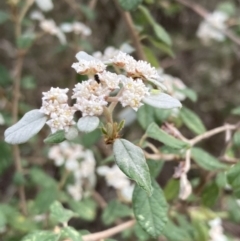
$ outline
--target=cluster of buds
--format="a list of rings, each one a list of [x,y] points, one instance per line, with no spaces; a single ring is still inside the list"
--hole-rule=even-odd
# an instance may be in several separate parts
[[[69,127],[75,124],[74,119],[73,121],[75,111],[76,111],[74,108],[69,106],[67,102],[68,98],[67,93],[69,89],[67,87],[66,89],[54,88],[53,87],[47,92],[43,92],[42,105],[40,112],[44,113],[45,115],[49,116],[49,120],[46,122],[49,126],[51,128],[52,132],[53,133],[59,130],[64,130],[67,132],[69,129]]]

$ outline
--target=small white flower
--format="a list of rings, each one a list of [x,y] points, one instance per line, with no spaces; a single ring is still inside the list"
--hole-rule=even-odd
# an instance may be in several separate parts
[[[102,84],[103,84],[111,90],[117,89],[119,88],[119,84],[121,79],[121,75],[118,75],[114,73],[112,73],[108,71],[104,71],[103,73],[98,74],[100,80]]]
[[[106,181],[108,185],[120,190],[130,185],[130,181],[124,173],[119,169],[117,165],[115,165],[112,167],[102,166],[97,168],[97,173],[102,176],[105,176]]]
[[[121,51],[119,51],[113,58],[109,60],[113,65],[115,65],[120,68],[123,68],[136,62],[136,60],[131,56]]]
[[[141,79],[137,79],[135,80],[131,78],[125,78],[121,80],[124,90],[121,96],[120,98],[119,96],[119,101],[122,105],[123,107],[128,106],[132,107],[135,111],[137,111],[139,107],[143,105],[141,102],[142,99],[150,94],[149,91],[149,90],[142,81]]]
[[[133,201],[132,200],[132,196],[135,185],[133,184],[130,185],[125,187],[120,190],[121,197],[122,197],[124,201],[129,202]]]
[[[42,11],[47,11],[45,12],[52,10],[54,6],[52,2],[52,0],[35,0],[35,1],[37,5]]]
[[[30,17],[31,19],[40,21],[44,20],[45,17],[43,15],[40,11],[33,11],[32,13],[31,11]]]
[[[218,11],[214,11],[213,13],[208,15],[208,16],[200,25],[197,31],[197,36],[204,42],[202,43],[209,44],[211,40],[212,39],[221,42],[225,40],[226,38],[224,34],[224,33],[221,32],[227,29],[227,27],[226,22],[228,18],[228,17],[224,12]]]
[[[50,19],[45,19],[40,22],[40,27],[43,31],[52,35],[56,35],[58,32],[59,31],[57,26],[54,20]]]
[[[60,28],[61,28],[62,31],[67,33],[69,32],[73,32],[78,35],[88,36],[91,35],[92,32],[90,28],[84,24],[80,22],[75,22],[71,23],[65,23],[61,24]]]
[[[82,185],[81,185],[78,183],[77,183],[73,185],[68,185],[67,187],[67,191],[72,197],[75,201],[80,201],[82,198],[82,194],[83,190],[82,189]]]
[[[106,68],[106,66],[103,62],[96,60],[90,60],[90,61],[82,59],[77,63],[73,63],[71,67],[74,68],[77,73],[84,75],[95,75],[95,74],[103,72]]]
[[[79,164],[77,160],[75,159],[68,159],[70,160],[66,160],[65,167],[67,170],[72,171],[77,170],[79,166]]]

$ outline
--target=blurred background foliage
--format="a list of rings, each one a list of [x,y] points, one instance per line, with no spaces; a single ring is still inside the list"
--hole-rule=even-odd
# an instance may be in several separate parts
[[[236,123],[240,115],[232,115],[233,108],[240,106],[240,70],[239,66],[240,56],[240,47],[228,39],[223,42],[214,42],[206,47],[195,35],[202,18],[192,10],[172,0],[145,0],[141,7],[131,12],[132,19],[138,31],[146,58],[153,66],[162,68],[166,72],[181,79],[190,91],[188,99],[184,100],[180,116],[169,118],[169,113],[164,111],[156,113],[151,107],[142,107],[137,114],[138,121],[124,129],[123,134],[127,139],[135,140],[141,137],[148,125],[154,120],[160,125],[166,120],[172,120],[185,136],[189,138],[225,123]],[[19,117],[29,110],[40,108],[42,93],[51,87],[72,88],[75,83],[81,80],[69,66],[74,62],[76,51],[83,50],[91,54],[97,51],[104,51],[109,45],[118,48],[124,43],[128,43],[135,47],[118,1],[103,0],[93,1],[55,0],[53,10],[44,14],[46,18],[54,19],[57,25],[64,22],[81,21],[92,29],[92,35],[82,38],[72,33],[67,34],[67,44],[61,45],[57,37],[41,32],[37,22],[30,18],[30,12],[37,8],[36,4],[32,5],[22,22],[23,34],[17,39],[15,38],[14,17],[19,10],[24,7],[25,1],[8,0],[0,2],[0,111],[2,117],[0,131],[2,137],[6,127],[12,124],[12,114],[13,85],[17,55],[23,51],[27,51],[24,59],[21,78],[19,106]],[[3,231],[0,235],[4,241],[17,240],[29,231],[50,226],[44,223],[34,223],[19,212],[19,203],[16,189],[20,185],[25,185],[29,211],[32,216],[46,212],[54,199],[63,202],[81,217],[80,221],[74,218],[69,222],[77,229],[86,229],[92,232],[102,230],[120,218],[131,217],[132,213],[128,206],[116,200],[109,201],[115,197],[115,192],[111,189],[107,190],[103,180],[99,178],[96,188],[110,204],[104,211],[99,210],[98,205],[94,199],[87,198],[78,203],[69,199],[65,192],[57,190],[56,186],[62,175],[62,170],[54,166],[47,156],[49,145],[43,142],[49,133],[48,127],[44,129],[28,143],[21,145],[21,159],[26,174],[15,173],[11,147],[2,140],[0,142],[0,217],[0,230],[7,224],[8,232]],[[201,241],[208,240],[207,232],[206,217],[226,216],[225,209],[229,212],[228,219],[223,226],[232,237],[239,237],[240,209],[231,191],[225,189],[226,183],[222,173],[199,186],[207,171],[200,169],[193,169],[190,173],[193,186],[198,187],[198,194],[187,202],[181,202],[177,199],[179,188],[179,181],[171,178],[174,172],[175,163],[152,162],[149,167],[158,172],[154,175],[163,188],[167,199],[174,208],[180,204],[182,215],[173,208],[170,212],[174,221],[168,223],[164,234],[166,239],[161,240],[183,241],[192,240]],[[240,2],[236,0],[221,1],[217,0],[200,0],[196,2],[211,12],[219,7],[230,14],[229,27],[236,35],[240,35]],[[76,142],[93,150],[98,163],[108,163],[112,161],[110,148],[101,141],[101,134],[99,130],[80,136]],[[223,134],[205,140],[201,147],[215,156],[221,156],[225,140]],[[152,240],[139,226],[134,226],[134,232],[125,231],[118,240]],[[239,132],[235,137],[233,152],[239,154]],[[192,113],[196,113],[204,124],[200,123]],[[28,31],[36,35],[23,35]],[[137,53],[133,51],[133,55],[138,59]],[[200,209],[194,209],[195,203]],[[185,216],[188,208],[188,218]],[[164,150],[171,153],[172,150]],[[236,155],[238,161],[240,156]]]

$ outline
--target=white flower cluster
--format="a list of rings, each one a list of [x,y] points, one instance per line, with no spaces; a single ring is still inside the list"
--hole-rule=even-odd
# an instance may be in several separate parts
[[[76,21],[72,23],[62,23],[60,26],[60,27],[62,31],[67,33],[72,32],[77,35],[87,36],[91,35],[92,32],[90,28],[84,24],[80,22]]]
[[[222,222],[220,218],[216,218],[210,221],[209,222],[210,229],[209,232],[210,240],[208,241],[228,241],[228,240],[227,236],[224,235],[224,231],[222,226]]]
[[[48,157],[53,160],[56,166],[60,166],[64,165],[67,170],[73,173],[74,179],[74,183],[67,186],[68,193],[72,196],[74,200],[78,201],[82,199],[84,189],[83,188],[87,183],[89,187],[93,187],[95,184],[95,168],[96,162],[94,157],[92,151],[88,150],[84,150],[84,148],[80,145],[67,142],[63,142],[58,145],[51,147],[48,154]]]
[[[164,73],[163,70],[164,69],[158,69],[159,76],[160,74],[163,80],[163,83],[166,87],[167,88],[167,92],[177,99],[181,101],[182,101],[187,98],[186,97],[182,92],[178,91],[180,90],[183,90],[188,87],[186,87],[186,86],[181,79],[178,78]]]
[[[113,91],[122,88],[121,93],[115,101],[119,101],[123,107],[129,106],[136,111],[142,104],[142,99],[150,94],[149,89],[143,81],[150,80],[158,81],[161,79],[156,69],[150,66],[150,64],[144,61],[137,61],[131,56],[123,52],[115,50],[116,54],[104,62],[91,56],[90,56],[83,52],[78,53],[76,56],[79,62],[71,64],[78,74],[91,76],[95,76],[95,79],[91,78],[88,80],[77,84],[74,89],[74,93],[72,98],[76,99],[75,107],[82,112],[83,116],[90,115],[95,116],[101,115],[104,107],[108,104],[108,98]],[[107,67],[106,63],[110,64],[123,70],[126,75],[112,73],[106,70]]]
[[[58,27],[53,19],[45,19],[44,15],[40,12],[38,11],[33,11],[31,14],[31,19],[39,21],[39,25],[42,30],[47,33],[51,35],[52,35],[56,36],[59,40],[61,44],[65,44],[67,43],[66,38],[64,34],[60,28]]]
[[[68,101],[68,97],[66,93],[67,93],[69,89],[65,89],[55,88],[52,87],[49,92],[43,92],[42,105],[42,106],[39,111],[49,116],[50,119],[46,122],[49,126],[51,129],[52,133],[53,133],[59,130],[63,130],[68,131],[70,126],[71,126],[75,123],[73,119],[74,114],[76,110],[72,107],[69,106],[67,102]]]
[[[123,200],[127,202],[131,202],[132,198],[133,188],[134,190],[134,184],[132,184],[125,174],[121,171],[117,165],[115,165],[111,167],[105,166],[101,166],[97,168],[97,172],[100,176],[104,176],[106,180],[108,186],[110,186],[114,188],[119,191],[120,196]]]
[[[215,40],[220,42],[224,41],[226,37],[225,36],[223,32],[223,31],[227,29],[226,21],[227,21],[229,17],[228,16],[227,14],[221,11],[217,10],[218,11],[214,11],[211,15],[210,13],[207,18],[201,23],[197,31],[197,35],[205,44],[209,44],[211,40]]]

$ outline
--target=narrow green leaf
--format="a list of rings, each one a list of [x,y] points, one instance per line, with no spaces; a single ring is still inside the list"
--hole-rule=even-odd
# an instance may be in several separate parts
[[[68,222],[71,218],[75,216],[75,214],[70,210],[65,209],[60,202],[56,201],[50,206],[50,217],[56,221],[58,221],[60,223],[64,223]]]
[[[169,46],[173,45],[172,44],[171,38],[170,37],[166,30],[159,24],[155,23],[153,26],[154,31],[157,38],[162,41]]]
[[[152,49],[148,47],[144,47],[146,46],[143,47],[146,58],[149,63],[153,66],[157,68],[159,67],[159,62],[155,55],[154,51],[152,51]]]
[[[70,239],[72,241],[82,241],[82,238],[79,232],[78,232],[73,228],[69,226],[65,227],[64,226],[61,230],[61,238],[68,239]]]
[[[198,135],[203,133],[207,130],[206,129],[201,120],[196,114],[189,109],[183,106],[180,112],[180,116],[183,121],[184,124],[193,132]]]
[[[157,237],[162,234],[162,232],[168,220],[167,216],[168,206],[163,193],[156,181],[153,181],[153,192],[151,196],[150,196],[140,188],[137,186],[135,187],[133,195],[133,208],[135,216],[138,222],[143,229],[149,234],[154,237]]]
[[[124,139],[116,139],[113,145],[113,151],[116,162],[119,167],[127,176],[135,181],[142,188],[150,194],[151,192],[151,179],[148,166],[146,162],[144,154],[141,148],[140,148],[136,146],[130,142]]]
[[[60,143],[64,141],[65,140],[66,140],[65,136],[65,132],[64,130],[60,130],[56,132],[51,134],[45,139],[44,138],[44,143],[49,144]]]
[[[113,223],[118,219],[121,218],[128,217],[132,215],[132,211],[127,205],[123,204],[116,200],[112,200],[104,210],[101,219],[102,217],[103,222],[105,225],[109,225]]]
[[[120,5],[124,10],[129,11],[135,10],[142,1],[143,0],[129,0],[131,1],[127,0],[118,0],[118,1]]]
[[[152,123],[148,128],[146,132],[147,136],[152,138],[163,143],[164,144],[171,147],[179,149],[185,148],[189,145],[188,144],[182,141],[175,138],[164,131],[158,127],[158,125],[154,123]]]
[[[204,150],[200,148],[194,147],[191,152],[192,157],[197,164],[204,169],[211,171],[213,171],[221,169],[225,169],[229,166],[225,164],[218,161],[215,157],[204,151]]]

